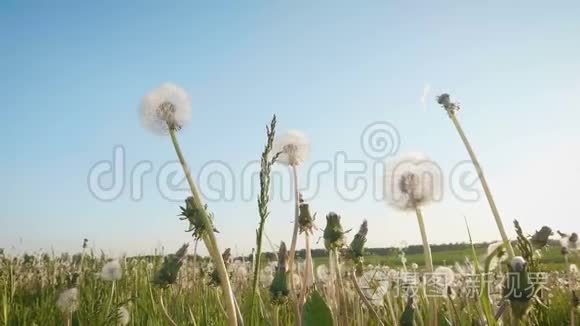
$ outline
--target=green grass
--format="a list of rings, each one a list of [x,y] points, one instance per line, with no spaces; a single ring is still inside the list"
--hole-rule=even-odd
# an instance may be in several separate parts
[[[219,287],[210,285],[211,272],[197,271],[195,275],[191,259],[187,260],[181,269],[176,283],[164,289],[153,284],[154,274],[162,266],[162,257],[138,257],[121,260],[124,276],[116,283],[113,293],[113,283],[103,280],[96,276],[108,259],[89,255],[81,263],[78,257],[18,257],[14,259],[0,258],[0,325],[62,325],[68,322],[72,325],[117,325],[116,321],[118,308],[122,306],[127,308],[132,316],[129,325],[171,325],[171,319],[178,325],[224,325],[226,320]],[[569,290],[562,286],[566,280],[561,272],[549,285],[545,303],[547,308],[539,306],[533,309],[529,323],[533,325],[564,325],[569,323],[571,295]],[[267,284],[260,287],[260,324],[267,326],[277,313],[279,325],[291,325],[293,317],[289,303],[277,307],[271,303]],[[458,325],[469,325],[479,318],[477,302],[466,298],[457,297],[452,305],[459,311],[455,316],[448,301],[442,300],[443,314]],[[251,291],[251,267],[248,263],[245,267],[248,273],[238,275],[236,271],[232,271],[232,283],[243,317],[249,318],[249,299]],[[352,289],[348,297],[351,325],[374,324],[372,318]],[[71,315],[64,314],[58,309],[56,302],[62,290],[76,286],[80,293],[78,309]],[[456,262],[462,262],[471,255],[467,248],[434,252],[435,266],[452,265]],[[564,261],[555,247],[543,251],[544,271],[564,270]],[[385,265],[397,270],[401,265],[400,258],[394,253],[385,255],[373,255],[365,257],[366,264]],[[383,298],[390,297],[397,319],[401,318],[406,302],[391,290]],[[415,313],[415,318],[429,320],[429,316],[420,308],[427,303],[422,297],[415,303],[419,309]],[[421,253],[407,254],[407,266],[413,263],[422,264]],[[384,304],[375,307],[387,325],[390,319]],[[326,285],[319,283],[318,287],[327,300]],[[318,257],[314,260],[317,265],[327,262],[325,257]],[[480,246],[477,253],[483,258],[486,249]]]

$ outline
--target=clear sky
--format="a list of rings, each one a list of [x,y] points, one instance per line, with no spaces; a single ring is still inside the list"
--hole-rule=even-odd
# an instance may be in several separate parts
[[[580,231],[577,208],[578,185],[580,181],[580,130],[580,1],[543,2],[539,1],[442,1],[438,2],[382,1],[236,1],[187,2],[183,1],[5,1],[0,1],[0,197],[0,246],[14,253],[43,250],[77,251],[86,237],[94,248],[110,253],[150,253],[164,245],[169,251],[190,238],[184,222],[177,219],[179,203],[163,197],[156,178],[166,163],[176,160],[168,139],[148,133],[140,125],[137,108],[143,94],[167,80],[183,86],[193,99],[193,120],[178,136],[194,173],[203,170],[209,182],[200,182],[204,194],[216,195],[211,161],[220,161],[234,172],[225,199],[208,199],[219,232],[221,247],[232,247],[236,253],[250,253],[258,218],[255,197],[247,183],[242,187],[243,167],[258,158],[264,142],[264,126],[276,112],[280,131],[299,128],[309,136],[312,154],[301,170],[301,183],[322,228],[327,211],[341,213],[345,228],[357,227],[365,217],[370,223],[369,247],[421,242],[415,216],[393,210],[366,191],[358,200],[344,200],[345,191],[335,180],[352,168],[335,163],[336,155],[363,162],[367,183],[380,182],[371,170],[373,162],[360,145],[364,129],[375,122],[388,121],[399,134],[398,152],[422,151],[438,162],[446,175],[458,175],[455,165],[469,158],[449,119],[433,98],[443,90],[456,96],[464,107],[458,115],[481,160],[507,226],[511,230],[511,219],[518,218],[529,233],[545,224],[561,230]],[[476,241],[498,239],[498,233],[485,200],[466,202],[446,190],[443,199],[424,210],[432,243],[468,241],[462,216],[467,217]],[[93,195],[88,184],[91,168],[101,161],[112,161],[115,146],[123,146],[125,172],[115,175],[124,187],[115,200],[101,201]],[[266,233],[274,242],[291,240],[292,203],[275,196]],[[141,198],[135,199],[131,169],[144,166],[151,163],[152,172],[143,176]],[[331,172],[312,178],[306,173],[321,162],[330,164]],[[276,189],[290,189],[287,176],[273,182]]]

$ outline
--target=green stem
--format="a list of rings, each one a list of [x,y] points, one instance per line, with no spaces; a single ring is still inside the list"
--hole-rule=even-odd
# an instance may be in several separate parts
[[[480,180],[485,194],[503,241],[508,251],[510,259],[515,256],[515,252],[510,242],[506,232],[498,210],[479,162],[454,112],[449,110],[447,112],[459,134],[466,148]]]
[[[372,305],[368,300],[364,294],[358,283],[357,277],[356,276],[355,271],[352,271],[351,276],[351,280],[355,288],[355,289],[361,300],[370,312],[380,326],[384,325],[381,319],[376,311]],[[396,325],[396,321],[394,318],[394,324],[392,325]]]
[[[427,236],[423,215],[420,208],[416,207],[415,209],[417,217],[421,235],[422,239],[424,255],[425,263],[429,272],[434,272],[434,268],[433,264],[431,251],[429,243]]]
[[[176,322],[172,319],[167,310],[164,303],[163,298],[163,289],[160,294],[160,304],[165,317],[171,325],[176,326],[177,326]]]
[[[259,276],[260,270],[261,261],[262,243],[263,233],[265,222],[265,218],[261,218],[257,233],[257,237],[256,252],[254,258],[254,271],[252,289],[250,319],[250,325],[256,325],[254,320],[257,308],[256,303],[256,295],[258,291]]]
[[[432,273],[434,272],[433,260],[431,250],[427,236],[426,229],[422,212],[419,206],[415,206],[415,209],[422,239],[425,263],[429,272]],[[430,324],[434,325],[438,325],[438,309],[437,300],[434,298],[429,298],[430,305],[429,309],[431,309],[433,317]],[[425,289],[425,293],[427,297],[427,289]]]
[[[116,281],[112,281],[111,290],[111,294],[110,299],[108,303],[107,309],[107,313],[110,313],[110,309],[111,309],[114,297],[115,291],[115,287]]]
[[[299,226],[298,220],[299,216],[299,201],[298,182],[297,169],[295,165],[292,165],[291,168],[293,180],[293,189],[295,200],[295,211],[294,226],[291,245],[289,252],[288,266],[288,270],[290,274],[290,291],[293,304],[293,308],[295,316],[295,326],[301,326],[301,321],[300,306],[298,300],[293,274],[293,267],[295,260],[295,256]]]
[[[220,280],[220,284],[223,293],[226,306],[226,313],[229,326],[237,326],[237,321],[236,310],[230,282],[224,262],[219,249],[211,221],[205,212],[204,206],[202,203],[201,197],[193,180],[188,166],[183,155],[176,136],[175,130],[170,127],[169,131],[174,148],[185,175],[191,191],[195,206],[203,211],[205,214],[201,214],[205,228],[207,231],[204,237],[204,241],[217,270]],[[209,249],[213,247],[213,251]]]
[[[339,317],[338,315],[340,325],[348,325],[348,316],[347,309],[348,307],[344,293],[344,288],[339,262],[338,256],[338,252],[336,248],[331,250],[331,256],[334,261],[336,277],[336,288],[337,290],[336,292],[338,304]]]
[[[311,251],[310,240],[310,236],[308,231],[304,232],[305,240],[305,271],[303,277],[301,292],[299,298],[299,304],[302,305],[304,304],[306,295],[310,289],[310,288],[314,282],[314,278],[313,261]]]

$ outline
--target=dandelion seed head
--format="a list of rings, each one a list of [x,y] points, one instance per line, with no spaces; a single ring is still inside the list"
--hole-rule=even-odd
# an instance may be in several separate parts
[[[112,260],[104,265],[99,275],[101,279],[105,280],[106,281],[115,281],[121,279],[122,275],[122,269],[120,263],[116,260]]]
[[[309,142],[306,136],[300,131],[293,130],[285,133],[276,138],[274,145],[273,153],[280,153],[277,160],[279,163],[290,166],[298,166],[308,159],[310,148]]]
[[[149,130],[157,134],[164,135],[168,133],[169,129],[180,130],[191,118],[191,101],[185,90],[171,83],[165,83],[156,89],[145,95],[142,100],[140,107],[141,120],[144,127]]]
[[[57,306],[61,312],[68,314],[72,313],[78,309],[79,305],[79,300],[78,298],[79,292],[77,288],[71,288],[63,291],[59,296],[56,303]]]
[[[516,272],[520,272],[524,271],[525,267],[526,267],[527,263],[524,258],[520,256],[517,256],[513,258],[510,263],[512,271]]]
[[[323,283],[329,282],[331,278],[330,271],[326,265],[324,264],[320,264],[322,265],[317,266],[316,271],[316,275],[318,280]]]
[[[118,325],[125,326],[129,324],[130,320],[130,314],[127,308],[123,306],[120,306],[118,310],[118,317],[117,321]]]
[[[578,272],[578,268],[576,264],[570,264],[569,268],[569,272],[572,274],[577,274]]]
[[[443,266],[442,266],[435,268],[434,274],[438,276],[441,280],[441,284],[445,284],[447,286],[451,285],[454,281],[455,279],[455,274],[453,270],[451,268]]]
[[[411,265],[411,269],[414,271],[418,270],[419,267],[417,263],[412,263]]]
[[[386,162],[384,180],[384,198],[387,203],[393,207],[402,210],[413,210],[417,207],[425,205],[438,198],[442,188],[441,179],[441,171],[438,166],[422,153],[410,153],[400,156],[398,159]]]

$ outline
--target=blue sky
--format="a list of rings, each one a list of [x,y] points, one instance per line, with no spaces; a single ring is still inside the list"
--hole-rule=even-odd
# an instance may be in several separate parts
[[[177,220],[178,203],[166,200],[157,189],[155,175],[167,162],[176,160],[168,139],[150,134],[140,126],[137,110],[142,95],[167,80],[183,86],[193,99],[193,120],[179,135],[192,170],[199,171],[211,160],[224,161],[235,173],[234,183],[240,184],[242,166],[258,158],[264,141],[264,126],[276,112],[280,130],[299,129],[308,135],[312,145],[311,159],[304,166],[301,177],[305,180],[309,165],[332,160],[339,151],[370,166],[373,161],[361,150],[360,139],[364,128],[376,121],[389,121],[400,134],[400,152],[423,151],[449,173],[457,163],[469,158],[448,118],[433,100],[442,91],[453,93],[464,105],[459,117],[481,159],[507,226],[517,217],[529,232],[545,224],[576,232],[580,227],[574,205],[580,177],[578,158],[580,107],[580,3],[574,0],[555,4],[521,1],[476,3],[450,0],[432,4],[387,1],[351,2],[171,2],[1,1],[0,8],[0,119],[4,122],[0,132],[0,246],[14,252],[42,250],[77,251],[86,236],[93,247],[111,253],[149,253],[163,245],[170,251],[189,238],[183,222]],[[320,177],[320,188],[310,202],[323,228],[325,214],[332,210],[341,213],[346,227],[355,227],[366,217],[370,224],[369,246],[391,246],[401,242],[420,243],[415,217],[391,209],[368,194],[356,201],[344,201],[334,187],[332,173]],[[431,242],[468,241],[462,217],[467,216],[476,240],[493,240],[499,237],[485,200],[464,203],[446,192],[444,200],[425,209]],[[144,176],[142,200],[133,200],[128,185],[116,200],[103,202],[93,196],[87,183],[89,172],[98,161],[111,160],[115,145],[125,148],[125,183],[130,184],[130,170],[144,161],[151,162],[154,173]],[[229,247],[246,254],[253,246],[257,215],[255,199],[243,200],[239,190],[234,190],[234,200],[208,202],[218,225],[222,247]],[[275,242],[291,239],[292,203],[275,199],[266,233]],[[273,186],[288,189],[287,178]],[[372,171],[366,171],[367,181],[373,182]]]

